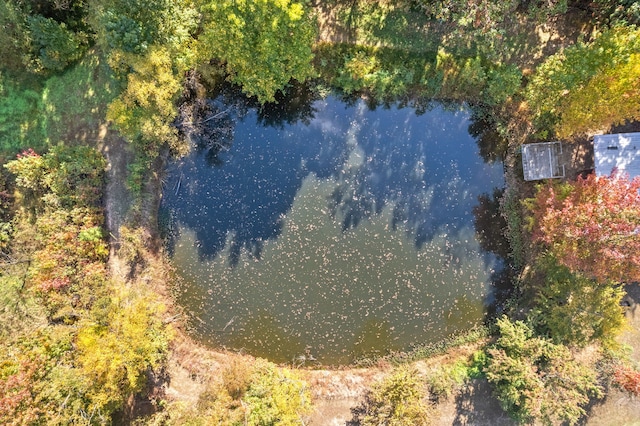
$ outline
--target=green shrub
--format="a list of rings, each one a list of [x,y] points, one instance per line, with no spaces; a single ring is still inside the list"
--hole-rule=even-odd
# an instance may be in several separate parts
[[[257,360],[254,366],[254,371],[251,377],[251,382],[243,399],[247,407],[246,423],[251,426],[296,426],[302,424],[304,416],[310,413],[311,405],[310,395],[307,385],[295,371],[278,368],[274,364],[261,360]]]
[[[451,396],[456,388],[464,382],[466,375],[453,366],[449,368],[439,367],[428,375],[426,381],[428,385],[430,394],[438,401],[445,400]]]
[[[93,149],[85,146],[73,147],[65,147],[61,145],[51,149],[49,153],[41,156],[31,150],[25,152],[17,159],[9,162],[4,166],[16,176],[16,184],[26,195],[43,202],[42,208],[69,208],[73,206],[95,206],[100,201],[106,162],[100,153]]]
[[[400,367],[380,381],[376,382],[366,394],[364,402],[352,410],[353,418],[348,424],[354,426],[358,425],[365,426],[377,426],[381,425],[396,426],[412,425],[418,426],[431,424],[431,419],[433,415],[433,410],[428,401],[428,395],[417,371],[406,367]]]
[[[442,399],[446,399],[453,395],[454,391],[459,388],[471,379],[475,379],[484,376],[484,369],[487,363],[487,357],[485,351],[481,350],[475,352],[470,360],[466,361],[460,360],[451,365],[438,367],[436,370],[427,375],[426,383],[428,384],[430,394],[438,400]]]
[[[504,410],[519,422],[541,422],[547,424],[557,424],[562,423],[575,424],[585,413],[584,407],[589,401],[591,396],[599,396],[601,391],[597,383],[595,372],[587,366],[575,360],[569,350],[564,345],[557,345],[546,339],[534,336],[533,330],[521,321],[512,322],[506,316],[497,321],[500,334],[495,346],[488,350],[489,359],[486,371],[487,378],[494,387],[494,391]]]

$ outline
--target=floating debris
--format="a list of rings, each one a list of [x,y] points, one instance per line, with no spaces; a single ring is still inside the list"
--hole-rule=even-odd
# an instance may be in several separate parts
[[[347,363],[357,355],[386,350],[407,350],[414,343],[434,340],[482,319],[482,311],[475,308],[487,297],[492,271],[500,266],[494,257],[482,251],[476,239],[472,211],[478,195],[502,184],[500,164],[486,164],[476,156],[477,145],[452,113],[436,108],[419,117],[411,109],[368,110],[361,102],[346,108],[333,97],[314,105],[316,114],[305,123],[286,124],[281,128],[259,126],[256,112],[250,109],[243,120],[234,121],[234,139],[221,164],[209,164],[205,152],[195,151],[174,170],[163,202],[176,224],[172,255],[178,275],[182,277],[184,289],[177,292],[178,301],[190,312],[196,332],[207,343],[240,349],[281,362]]]

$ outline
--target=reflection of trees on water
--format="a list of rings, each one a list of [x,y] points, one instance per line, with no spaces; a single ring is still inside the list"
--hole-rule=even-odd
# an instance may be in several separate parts
[[[200,114],[198,114],[199,123],[197,126],[197,131],[192,134],[190,139],[197,152],[202,152],[205,154],[208,164],[215,166],[221,166],[223,163],[218,155],[229,150],[233,142],[236,119],[236,110],[231,106],[227,106],[208,99],[203,102]]]
[[[308,125],[315,116],[317,109],[314,105],[315,101],[320,100],[320,94],[314,89],[311,86],[297,83],[292,83],[283,91],[277,92],[275,96],[276,102],[263,105],[264,106],[255,105],[258,110],[258,122],[263,125],[282,129],[286,125],[293,125],[297,123]]]
[[[380,108],[387,110],[393,108],[400,109],[409,108],[413,110],[416,116],[421,116],[437,107],[448,111],[455,111],[460,109],[460,102],[453,100],[442,100],[434,101],[433,98],[425,97],[418,97],[411,95],[406,95],[398,97],[394,97],[387,99],[379,99],[372,96],[367,96],[362,93],[356,91],[349,93],[342,93],[336,96],[347,106],[354,107],[360,102],[364,102],[369,110],[374,111]]]
[[[277,237],[282,232],[282,219],[287,214],[304,179],[311,174],[320,179],[331,178],[336,186],[328,200],[329,212],[341,220],[344,232],[354,228],[391,204],[393,217],[390,227],[406,229],[418,248],[428,242],[438,233],[445,233],[454,238],[456,232],[470,224],[475,197],[486,187],[487,171],[478,165],[466,132],[467,116],[435,109],[433,114],[416,120],[415,110],[393,108],[387,111],[370,111],[361,104],[347,111],[343,103],[329,98],[319,115],[320,104],[314,104],[317,95],[303,87],[292,87],[294,100],[266,106],[260,110],[250,109],[251,102],[232,86],[227,86],[216,100],[210,100],[203,106],[202,121],[210,127],[194,137],[199,155],[186,158],[173,183],[165,201],[173,211],[174,219],[196,232],[201,257],[214,257],[230,242],[230,263],[236,262],[243,250],[259,259],[264,241]],[[224,155],[219,155],[230,147],[234,137],[244,145]],[[236,127],[237,123],[254,116],[259,124]],[[224,167],[215,172],[201,165],[219,164],[222,157],[225,161]]]
[[[493,290],[491,294],[492,299],[487,304],[489,308],[488,315],[492,317],[500,314],[500,307],[512,296],[514,279],[513,275],[514,269],[510,267],[509,246],[506,234],[507,223],[500,210],[500,203],[504,193],[504,189],[495,188],[492,195],[485,193],[478,196],[478,203],[473,209],[475,230],[478,241],[483,250],[494,253],[505,265],[492,273],[491,280]]]
[[[238,86],[225,82],[213,89],[213,98],[203,98],[198,95],[198,82],[194,81],[187,84],[181,101],[179,118],[175,124],[182,137],[186,139],[197,152],[205,154],[208,164],[219,167],[224,163],[218,154],[228,151],[233,143],[235,126],[239,120],[243,120],[250,110],[256,110],[258,123],[265,126],[283,129],[287,125],[291,126],[297,123],[308,125],[316,112],[314,104],[320,97],[317,91],[310,86],[292,82],[284,91],[278,91],[275,96],[276,102],[260,105],[255,98],[246,97]]]
[[[515,290],[514,283],[517,282],[514,269],[506,265],[505,267],[495,270],[492,274],[490,279],[492,288],[490,295],[490,299],[486,301],[485,305],[487,306],[487,316],[490,318],[495,318],[500,316],[503,312],[505,304],[508,300],[511,300]]]
[[[507,224],[505,219],[500,212],[500,200],[504,193],[504,189],[495,188],[493,192],[492,196],[486,193],[478,196],[478,204],[473,208],[474,222],[476,233],[480,246],[486,251],[491,252],[503,259],[507,259],[509,254],[509,246],[505,236],[505,231]]]
[[[453,235],[463,227],[470,223],[474,197],[468,195],[479,193],[477,174],[481,168],[475,162],[475,154],[467,147],[468,137],[460,125],[466,122],[466,116],[455,113],[460,111],[460,104],[443,107],[431,104],[433,114],[424,121],[417,121],[398,107],[383,114],[369,113],[366,125],[362,130],[357,145],[363,163],[357,167],[348,167],[335,176],[340,181],[330,199],[333,215],[343,218],[343,230],[354,228],[374,214],[379,214],[388,203],[393,206],[392,229],[401,227],[407,230],[418,248],[428,242],[437,234],[443,232]]]
[[[490,118],[491,116],[485,113],[481,107],[472,108],[471,121],[468,130],[470,135],[475,137],[481,156],[485,162],[490,163],[497,161],[503,161],[508,145],[508,141],[499,134],[496,128],[496,123]]]

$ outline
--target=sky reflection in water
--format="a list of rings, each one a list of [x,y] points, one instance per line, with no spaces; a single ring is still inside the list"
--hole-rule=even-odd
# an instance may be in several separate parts
[[[357,357],[408,349],[412,344],[436,340],[481,321],[492,273],[499,263],[495,256],[482,251],[475,237],[473,211],[479,196],[503,185],[501,164],[485,164],[478,155],[478,146],[468,133],[469,115],[465,110],[445,111],[437,107],[418,117],[411,108],[370,110],[361,102],[349,107],[333,97],[314,102],[315,114],[307,124],[299,123],[278,128],[260,126],[252,109],[244,117],[235,117],[235,138],[229,151],[218,155],[217,165],[212,166],[205,152],[196,152],[171,168],[163,205],[170,213],[174,234],[170,241],[174,263],[183,281],[177,290],[178,300],[191,315],[195,334],[205,342],[239,349],[285,363],[300,355],[312,356],[326,364],[348,363]]]

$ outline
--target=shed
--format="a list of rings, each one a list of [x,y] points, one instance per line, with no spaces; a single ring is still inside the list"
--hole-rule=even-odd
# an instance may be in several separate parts
[[[640,175],[640,133],[622,133],[614,134],[598,135],[594,136],[594,151],[595,171],[597,176],[609,176],[615,173],[627,173],[630,179]]]
[[[562,153],[562,144],[558,141],[553,142],[547,142],[527,144],[522,145],[522,157],[524,176],[524,180],[538,180],[550,178],[561,178],[565,176],[565,171],[564,164],[560,164],[560,157]]]

